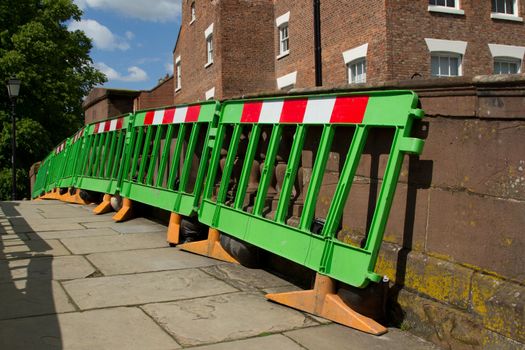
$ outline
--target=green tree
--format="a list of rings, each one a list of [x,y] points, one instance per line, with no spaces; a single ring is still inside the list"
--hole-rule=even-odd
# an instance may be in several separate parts
[[[82,98],[96,85],[102,83],[106,80],[105,76],[93,67],[90,55],[92,43],[82,31],[69,32],[67,28],[68,21],[81,19],[82,11],[70,0],[0,0],[0,82],[5,82],[10,76],[17,75],[22,81],[20,96],[17,103],[17,115],[23,119],[18,119],[17,132],[17,166],[26,172],[32,163],[42,159],[50,150],[52,146],[74,133],[83,123]],[[5,88],[0,88],[0,171],[10,168],[10,131],[11,127],[10,114],[10,102]],[[6,176],[1,176],[0,182],[10,181]],[[26,187],[20,197],[29,195]],[[7,199],[0,194],[0,200]],[[6,187],[4,183],[0,187]]]

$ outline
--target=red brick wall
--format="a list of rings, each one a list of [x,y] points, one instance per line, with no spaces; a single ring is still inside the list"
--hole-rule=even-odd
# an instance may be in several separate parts
[[[276,58],[279,54],[279,34],[274,20],[273,24],[274,32],[274,46],[275,74],[276,79],[287,74],[297,71],[297,78],[295,87],[299,88],[315,86],[314,57],[313,15],[312,1],[275,0],[274,14],[276,19],[290,10],[289,29],[289,55],[276,60]],[[275,81],[273,88],[277,90],[277,84]]]
[[[145,109],[161,107],[171,105],[173,104],[174,84],[174,79],[175,78],[171,77],[166,80],[150,91],[142,91],[136,100],[136,109]]]
[[[374,83],[390,79],[387,64],[386,17],[384,0],[371,0],[367,1],[349,0],[344,1],[324,0],[321,4],[322,52],[323,58],[323,86],[330,86],[348,84],[348,78],[347,67],[343,59],[343,52],[368,43],[368,48],[366,60],[367,66],[367,83]]]
[[[175,93],[174,103],[186,103],[205,100],[205,92],[214,87],[216,92],[216,98],[220,98],[221,82],[219,78],[220,74],[221,58],[217,53],[217,49],[221,46],[220,36],[216,34],[220,32],[220,26],[217,9],[218,5],[216,1],[195,0],[196,6],[196,20],[190,24],[191,19],[190,8],[191,0],[182,0],[182,15],[181,26],[179,37],[173,56],[174,64],[177,56],[181,55],[182,81],[182,86],[181,90]],[[214,23],[214,62],[211,66],[204,68],[207,60],[206,53],[206,43],[204,33],[211,23]]]
[[[463,62],[463,75],[468,76],[487,74],[493,74],[493,60],[487,43],[521,46],[525,46],[525,27],[523,22],[515,22],[504,20],[495,20],[490,18],[491,10],[491,1],[465,0],[459,2],[466,15],[443,14],[427,11],[428,3],[424,1],[417,2],[406,0],[390,1],[387,9],[389,42],[391,55],[392,79],[399,80],[410,79],[413,74],[417,72],[425,78],[430,77],[430,54],[423,38],[428,38],[466,41],[468,43]],[[523,16],[525,9],[525,1],[519,1],[519,14]]]

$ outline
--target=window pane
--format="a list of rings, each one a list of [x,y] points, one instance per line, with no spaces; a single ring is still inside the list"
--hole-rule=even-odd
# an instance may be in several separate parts
[[[517,63],[510,63],[509,66],[509,74],[517,74],[519,70],[518,65]]]
[[[449,74],[449,62],[448,57],[440,57],[439,64],[440,75],[443,76],[448,76]]]
[[[508,14],[514,14],[514,1],[516,0],[506,0],[505,3],[505,13]]]
[[[437,56],[432,56],[431,59],[431,74],[434,76],[438,76],[439,74],[439,57]]]
[[[499,62],[495,61],[494,64],[494,73],[497,74],[502,74],[501,69],[501,64]]]
[[[458,76],[459,74],[459,59],[456,57],[451,57],[450,60],[450,75],[453,76]]]

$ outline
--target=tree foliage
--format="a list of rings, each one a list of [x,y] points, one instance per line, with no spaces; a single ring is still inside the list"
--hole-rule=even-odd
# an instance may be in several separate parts
[[[96,85],[105,81],[105,76],[93,67],[90,52],[92,44],[82,31],[69,32],[67,28],[68,21],[79,20],[82,12],[71,0],[1,0],[0,5],[0,81],[5,82],[14,74],[23,81],[16,108],[19,117],[17,126],[18,166],[26,171],[31,164],[41,159],[50,151],[52,146],[74,133],[83,123],[82,98]],[[4,169],[10,167],[10,103],[6,88],[1,88],[0,99],[0,169]]]

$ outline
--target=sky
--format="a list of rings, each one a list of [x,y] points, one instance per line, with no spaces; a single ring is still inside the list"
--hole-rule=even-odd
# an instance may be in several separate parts
[[[173,73],[173,62],[172,53],[178,34],[180,23],[180,0],[157,0],[153,1],[135,0],[73,0],[84,12],[81,20],[68,23],[69,30],[82,30],[92,39],[93,47],[91,54],[95,67],[107,75],[108,81],[103,86],[109,88],[114,88],[138,90],[148,90],[156,86],[159,79]]]

